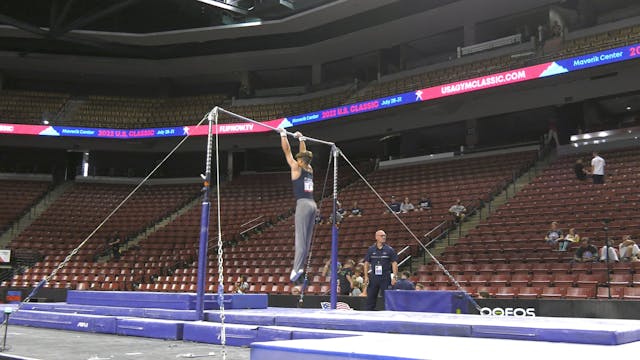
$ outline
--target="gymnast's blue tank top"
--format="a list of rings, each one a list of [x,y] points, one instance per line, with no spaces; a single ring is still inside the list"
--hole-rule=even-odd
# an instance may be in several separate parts
[[[292,181],[293,185],[293,189],[294,195],[297,200],[302,198],[313,199],[313,174],[301,168],[301,173],[300,177]]]

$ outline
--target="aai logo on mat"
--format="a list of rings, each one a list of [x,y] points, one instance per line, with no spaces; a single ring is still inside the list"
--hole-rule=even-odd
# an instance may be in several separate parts
[[[480,315],[485,316],[503,316],[526,317],[534,317],[536,316],[535,312],[535,308],[501,308],[499,307],[495,308],[491,308],[485,307],[480,309]]]

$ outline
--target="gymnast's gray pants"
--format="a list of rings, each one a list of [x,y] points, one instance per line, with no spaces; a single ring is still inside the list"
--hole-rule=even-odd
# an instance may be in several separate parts
[[[311,199],[302,198],[297,200],[295,215],[295,253],[293,265],[293,270],[298,271],[305,268],[305,263],[310,249],[315,221],[317,207],[315,201]]]

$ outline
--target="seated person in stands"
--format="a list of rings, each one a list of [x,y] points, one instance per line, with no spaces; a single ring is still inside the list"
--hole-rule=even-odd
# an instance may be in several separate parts
[[[355,261],[352,259],[346,259],[343,267],[339,270],[337,275],[338,277],[338,284],[339,290],[340,295],[350,295],[352,291],[353,287],[353,269],[355,265]]]
[[[574,262],[584,263],[593,262],[598,260],[598,250],[595,246],[591,244],[590,239],[585,237],[581,239],[580,243],[580,247],[577,249],[573,259]]]
[[[337,201],[337,207],[335,217],[337,221],[336,224],[340,224],[344,217],[345,211],[342,207],[339,201]],[[331,217],[330,215],[329,223],[333,223],[334,218],[333,214]]]
[[[422,211],[425,210],[431,209],[432,205],[432,203],[428,196],[424,196],[419,202],[418,210]]]
[[[458,223],[464,219],[466,211],[467,211],[465,206],[461,204],[461,200],[457,199],[455,204],[450,207],[449,212],[450,213],[454,216],[455,223]]]
[[[421,283],[417,283],[415,286],[415,290],[424,290],[424,285]]]
[[[401,203],[396,200],[395,196],[391,196],[391,200],[389,204],[388,205],[388,209],[384,212],[386,213],[390,212],[390,211],[396,214],[399,214],[400,212]]]
[[[234,289],[234,293],[242,294],[246,293],[249,289],[250,288],[249,284],[247,280],[248,279],[246,275],[242,275],[240,280],[236,283]]]
[[[580,180],[586,180],[587,176],[587,172],[584,167],[583,160],[579,158],[574,166],[574,171],[577,179]]]
[[[559,246],[559,251],[567,251],[567,250],[572,243],[578,243],[580,239],[580,236],[575,232],[575,228],[570,228],[568,234],[562,239],[558,240]]]
[[[545,242],[550,245],[555,246],[558,244],[559,240],[563,238],[563,234],[562,230],[558,228],[558,224],[555,220],[551,223],[551,227],[548,231],[545,237]]]
[[[414,290],[416,289],[414,284],[410,279],[410,273],[407,271],[403,271],[401,274],[400,278],[392,288],[394,290]]]
[[[618,262],[619,260],[617,250],[613,245],[613,239],[612,241],[611,239],[607,241],[607,245],[604,245],[600,250],[600,255],[599,257],[600,261],[605,262]],[[607,248],[608,250],[608,256],[607,253]]]
[[[363,211],[362,210],[358,205],[357,201],[354,201],[353,205],[350,211],[349,217],[360,216],[362,216]]]
[[[119,260],[120,256],[120,248],[122,241],[118,231],[116,231],[113,236],[111,240],[107,245],[111,246],[112,251],[112,255],[115,260]]]
[[[411,203],[408,197],[405,197],[403,202],[401,203],[400,207],[400,211],[403,213],[407,213],[415,210],[415,206]]]
[[[337,205],[336,203],[337,208],[337,212],[340,217],[343,218],[346,216],[347,212],[347,210],[343,208],[340,201],[337,201]]]
[[[362,291],[362,285],[363,284],[354,282],[353,287],[353,288],[350,295],[353,296],[362,296],[363,292]]]
[[[363,265],[359,264],[357,264],[354,268],[353,276],[352,277],[354,288],[357,286],[359,288],[360,292],[362,292],[363,282],[364,284],[363,273]]]
[[[622,241],[619,246],[619,250],[620,260],[626,262],[633,262],[640,261],[640,249],[636,243],[631,239],[631,235],[625,235]]]

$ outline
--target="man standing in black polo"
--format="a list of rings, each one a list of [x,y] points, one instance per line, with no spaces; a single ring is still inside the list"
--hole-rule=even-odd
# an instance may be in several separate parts
[[[384,291],[396,283],[398,272],[397,253],[393,248],[386,244],[386,234],[383,230],[379,230],[375,233],[376,243],[369,248],[365,257],[364,268],[364,282],[367,287],[367,299],[366,310],[375,310],[378,294],[381,293],[384,295]]]

